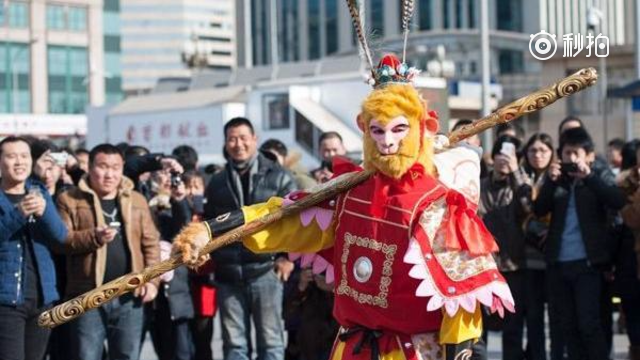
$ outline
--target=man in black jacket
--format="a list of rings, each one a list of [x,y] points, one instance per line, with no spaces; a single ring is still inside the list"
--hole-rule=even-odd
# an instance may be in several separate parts
[[[570,359],[604,360],[609,358],[600,315],[603,272],[610,265],[611,257],[608,230],[608,210],[618,210],[624,206],[626,199],[620,190],[616,187],[614,176],[608,168],[592,166],[595,158],[593,141],[584,128],[574,128],[563,132],[560,139],[559,154],[563,164],[555,163],[550,166],[545,182],[534,205],[535,214],[542,217],[551,212],[551,221],[545,251],[548,264],[548,277],[550,281],[550,300],[556,304],[561,315],[562,330],[567,337],[567,347]]]
[[[284,356],[283,326],[282,321],[282,280],[286,280],[294,265],[282,257],[276,258],[276,254],[253,254],[240,243],[236,243],[218,250],[212,253],[218,290],[217,295],[221,317],[224,360],[248,360],[252,358],[250,352],[250,319],[253,319],[256,329],[258,360],[282,360]],[[291,174],[276,163],[257,151],[257,140],[252,123],[246,118],[233,118],[225,126],[225,151],[228,161],[223,170],[212,177],[206,190],[207,204],[205,210],[205,218],[221,217],[220,221],[235,222],[227,217],[241,215],[237,210],[242,206],[265,202],[272,196],[284,196],[297,188]]]

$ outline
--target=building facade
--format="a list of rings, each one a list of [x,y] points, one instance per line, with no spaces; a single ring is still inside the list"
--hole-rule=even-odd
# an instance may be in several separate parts
[[[235,65],[235,0],[165,0],[161,1],[147,0],[122,0],[121,24],[123,56],[122,61],[123,87],[126,93],[138,93],[148,91],[155,86],[158,78],[187,77],[191,75],[190,62],[192,67],[204,67],[220,69],[232,69]]]
[[[502,86],[502,105],[556,80],[551,74],[563,77],[576,70],[578,65],[601,67],[598,58],[563,59],[563,36],[573,34],[602,34],[608,36],[612,59],[607,67],[609,84],[617,86],[628,79],[632,69],[630,64],[623,70],[610,65],[619,61],[621,51],[635,43],[635,1],[613,0],[488,0],[491,81]],[[244,19],[245,26],[238,32],[238,65],[246,67],[277,63],[303,62],[329,56],[354,54],[359,51],[347,7],[339,0],[275,0],[275,7],[271,7],[273,0],[239,0],[238,19]],[[414,65],[430,73],[429,63],[438,55],[436,49],[443,46],[446,50],[446,59],[456,68],[453,76],[449,75],[450,94],[455,96],[462,80],[479,82],[481,74],[480,23],[480,0],[415,0],[416,12],[413,19],[407,58]],[[607,103],[611,116],[607,119],[601,115],[602,111],[587,114],[580,106],[573,105],[589,97],[585,104],[597,105],[601,90],[591,89],[552,111],[532,114],[519,121],[526,134],[542,130],[550,130],[562,117],[575,113],[585,117],[597,130],[612,126],[611,131],[603,131],[597,142],[601,145],[605,143],[605,137],[621,136],[627,105],[621,100],[610,99]],[[403,45],[400,20],[401,8],[400,1],[362,0],[365,26],[378,56],[385,51],[400,52]],[[530,50],[532,36],[543,31],[555,35],[558,48],[555,57],[546,61],[540,61],[532,56]],[[277,52],[272,51],[273,33],[277,39]],[[464,116],[476,118],[482,114],[470,112]],[[452,122],[458,118],[452,112]]]
[[[65,114],[73,114],[84,113],[86,104],[101,105],[105,104],[105,89],[103,17],[103,2],[99,0],[65,0],[55,1],[35,0],[29,1],[3,0],[0,16],[0,113]]]
[[[314,60],[322,57],[358,51],[348,10],[342,0],[275,0],[275,12],[271,6],[272,0],[239,0],[238,19],[244,19],[244,29],[239,29],[238,44],[238,66],[253,66],[271,64],[276,58],[278,62]],[[544,30],[556,35],[559,43],[565,33],[587,33],[587,17],[590,7],[594,7],[603,25],[595,30],[609,36],[612,46],[628,44],[633,39],[633,2],[621,0],[489,0],[489,20],[492,76],[540,72],[542,64],[529,54],[530,35]],[[429,58],[433,56],[432,51],[439,45],[445,45],[447,58],[455,63],[456,78],[480,78],[480,9],[478,0],[416,0],[416,11],[413,21],[407,58],[425,70]],[[400,51],[402,47],[401,24],[401,3],[396,1],[364,0],[363,4],[365,27],[373,40],[374,47],[381,50]],[[272,52],[272,34],[276,35],[278,45],[277,58]],[[278,24],[274,27],[270,26],[274,22]]]

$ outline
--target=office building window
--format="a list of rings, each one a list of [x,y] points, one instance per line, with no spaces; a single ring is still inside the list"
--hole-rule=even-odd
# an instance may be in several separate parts
[[[279,42],[281,53],[282,61],[286,62],[299,60],[299,33],[298,29],[299,23],[298,8],[298,0],[283,0],[283,15],[279,20],[280,41]]]
[[[454,0],[445,0],[442,2],[443,20],[443,25],[445,29],[449,29],[451,27],[450,20],[450,2]]]
[[[500,50],[498,58],[500,71],[501,74],[505,74],[522,73],[524,70],[524,59],[522,51],[510,50]]]
[[[308,45],[309,59],[316,59],[320,58],[321,54],[321,37],[320,30],[321,32],[320,5],[320,1],[316,0],[308,0],[308,28],[309,34]]]
[[[47,27],[52,30],[86,31],[87,27],[87,8],[85,7],[54,5],[48,5],[46,17],[47,19]]]
[[[29,25],[29,8],[27,3],[23,2],[9,2],[8,11],[7,17],[9,22],[8,26],[15,28],[27,28]],[[5,9],[3,5],[3,13]],[[5,18],[4,14],[2,17]]]
[[[523,27],[522,0],[497,0],[497,26],[498,30],[522,32]]]
[[[83,113],[88,102],[88,97],[87,86],[89,81],[88,60],[87,49],[82,47],[48,46],[49,96],[49,113]]]
[[[375,35],[380,38],[384,36],[384,0],[371,0],[371,27]]]
[[[120,0],[104,0],[103,7],[104,11],[114,12],[118,13],[120,10]]]
[[[337,52],[338,48],[338,0],[325,0],[326,32],[326,43],[327,55]]]
[[[109,76],[105,78],[105,102],[108,104],[114,104],[119,102],[123,99],[122,86],[122,78],[119,76]]]
[[[105,77],[118,76],[121,72],[121,64],[120,59],[121,53],[116,53],[106,52],[104,57],[105,61]]]
[[[82,31],[86,30],[87,26],[87,9],[82,7],[68,7],[68,29],[74,31]]]
[[[433,25],[432,24],[431,13],[432,15],[432,0],[419,0],[419,12],[418,16],[419,22],[419,30],[431,30]]]
[[[120,35],[120,18],[119,13],[105,11],[103,14],[103,27],[105,35]]]
[[[114,104],[119,102],[123,99],[121,70],[121,64],[120,60],[121,56],[120,18],[119,14],[120,6],[120,0],[104,0],[103,5],[104,61],[105,95],[105,104]]]
[[[271,94],[263,96],[263,109],[264,109],[267,121],[266,125],[268,130],[289,129],[290,125],[290,111],[288,94]]]
[[[117,53],[121,52],[121,37],[118,35],[105,35],[104,38],[104,48],[105,52],[117,52]]]
[[[0,113],[27,113],[31,111],[30,74],[30,50],[27,44],[4,42],[0,42]]]
[[[463,4],[463,0],[456,0],[455,3],[455,10],[456,28],[459,28],[457,29],[463,28],[463,19],[462,12]]]
[[[476,26],[476,11],[475,0],[474,2],[473,0],[468,2],[468,20],[469,28],[475,28]]]
[[[64,7],[59,5],[47,5],[47,28],[54,30],[61,30],[65,29],[65,22]]]
[[[269,2],[261,0],[252,0],[251,22],[252,26],[253,61],[254,65],[261,65],[268,64],[270,58],[269,53],[270,39],[269,24],[268,20]]]

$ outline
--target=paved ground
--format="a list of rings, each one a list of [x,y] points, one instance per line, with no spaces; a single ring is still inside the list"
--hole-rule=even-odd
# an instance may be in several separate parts
[[[614,337],[614,360],[626,360],[627,358],[628,339],[626,335],[616,334]],[[489,338],[489,360],[501,360],[501,342],[502,344],[500,333],[490,333]],[[222,346],[220,336],[219,318],[215,320],[215,325],[213,346],[214,358],[217,360],[222,359]],[[158,360],[153,350],[149,337],[148,336],[143,347],[142,355],[140,360]]]

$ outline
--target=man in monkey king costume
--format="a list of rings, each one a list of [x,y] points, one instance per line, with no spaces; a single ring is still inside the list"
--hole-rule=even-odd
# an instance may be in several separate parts
[[[505,308],[513,312],[513,298],[491,255],[498,247],[476,214],[479,184],[479,158],[473,150],[462,147],[433,152],[438,124],[435,113],[427,110],[426,105],[410,81],[415,72],[392,55],[386,55],[373,73],[374,90],[364,101],[357,120],[364,137],[364,168],[375,170],[375,175],[359,185],[320,206],[303,211],[300,215],[286,218],[243,240],[243,245],[255,252],[282,252],[315,254],[302,259],[317,273],[325,272],[328,283],[335,279],[334,315],[341,327],[330,357],[334,360],[411,360],[470,359],[472,345],[481,335],[481,304],[502,315]],[[272,198],[266,203],[249,206],[203,223],[190,225],[177,237],[175,247],[191,265],[201,263],[206,257],[198,258],[198,251],[215,235],[268,214],[305,196],[301,191],[284,198]],[[336,160],[333,167],[337,175],[362,170],[349,162]]]

